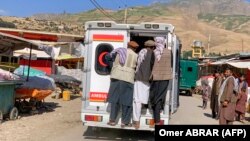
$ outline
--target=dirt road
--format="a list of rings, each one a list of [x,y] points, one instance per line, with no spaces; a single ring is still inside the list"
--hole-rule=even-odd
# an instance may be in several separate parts
[[[108,141],[112,140],[117,141],[134,141],[132,140],[141,141],[153,141],[154,139],[152,132],[132,131],[127,130],[105,129],[101,129],[99,128],[96,130],[82,126],[82,123],[80,119],[81,101],[80,97],[74,97],[74,99],[70,101],[63,101],[60,99],[55,99],[47,98],[46,103],[55,111],[47,112],[43,112],[37,115],[23,115],[22,118],[15,121],[7,121],[0,125],[0,141]],[[178,110],[172,117],[170,121],[171,124],[218,124],[217,120],[211,118],[211,112],[209,108],[204,111],[201,107],[202,102],[199,96],[194,95],[193,97],[187,96],[180,96],[180,102],[181,104]],[[243,123],[235,122],[235,124],[241,124]]]
[[[39,114],[35,115],[21,115],[21,118],[17,120],[13,121],[6,121],[0,125],[0,141],[42,141],[47,140],[47,139],[52,137],[52,138],[63,135],[68,129],[73,128],[81,124],[80,117],[80,113],[81,99],[78,97],[73,97],[71,101],[64,101],[61,99],[53,99],[49,97],[45,100],[45,101],[48,106],[53,109],[52,111],[48,111],[42,110]]]

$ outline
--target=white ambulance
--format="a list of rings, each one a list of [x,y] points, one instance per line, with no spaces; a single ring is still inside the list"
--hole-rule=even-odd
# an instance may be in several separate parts
[[[118,120],[116,126],[110,126],[106,124],[109,120],[110,111],[110,107],[109,103],[105,102],[107,97],[110,84],[110,70],[108,66],[105,62],[104,57],[107,53],[112,51],[114,49],[121,47],[127,48],[127,43],[131,40],[136,41],[142,48],[144,43],[144,42],[155,37],[165,37],[166,41],[166,47],[172,51],[173,60],[172,64],[173,68],[173,80],[171,80],[168,88],[166,100],[164,109],[161,115],[162,123],[169,124],[169,120],[172,113],[173,113],[177,110],[179,103],[178,93],[179,93],[178,87],[179,83],[179,60],[180,56],[181,48],[180,42],[174,32],[174,26],[170,24],[160,23],[152,23],[130,24],[118,24],[112,21],[91,21],[85,23],[85,46],[84,69],[83,86],[82,105],[81,118],[84,126],[100,127],[113,128],[121,128],[120,123],[120,117]],[[142,111],[140,126],[139,130],[155,130],[152,128],[153,122],[152,111],[150,108],[144,107]],[[127,127],[124,129],[136,129],[131,127]],[[141,49],[140,47],[138,51]]]

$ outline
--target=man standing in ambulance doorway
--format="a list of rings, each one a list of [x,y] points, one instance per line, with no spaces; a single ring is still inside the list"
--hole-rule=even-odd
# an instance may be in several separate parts
[[[224,81],[221,86],[220,91],[218,98],[219,102],[219,124],[222,125],[229,125],[233,123],[235,115],[235,111],[237,99],[237,94],[234,90],[235,86],[235,79],[232,75],[232,70],[229,68],[228,67],[225,71],[225,75],[226,79]]]
[[[155,37],[156,48],[154,51],[155,56],[155,60],[152,72],[152,81],[150,89],[150,98],[149,96],[151,106],[152,106],[154,121],[155,125],[159,125],[161,124],[160,119],[160,114],[161,112],[164,108],[167,91],[168,86],[169,82],[172,78],[172,53],[171,48],[166,48],[165,43],[165,38],[163,37]]]
[[[115,126],[120,107],[122,108],[121,127],[132,126],[131,121],[132,111],[133,93],[134,85],[135,71],[137,60],[137,56],[138,56],[135,52],[136,48],[140,47],[139,46],[136,42],[132,41],[131,40],[128,44],[128,48],[118,48],[113,51],[108,55],[112,56],[115,55],[115,59],[113,63],[113,65],[110,76],[111,78],[111,82],[109,90],[108,101],[111,105],[110,118],[108,124],[108,125]]]
[[[138,57],[136,70],[135,79],[134,89],[133,104],[133,116],[134,126],[137,130],[139,128],[140,124],[140,120],[142,105],[144,104],[148,104],[149,93],[150,87],[150,83],[149,83],[152,70],[155,59],[153,49],[154,51],[155,46],[155,42],[153,40],[149,40],[144,43],[145,48],[140,51]]]

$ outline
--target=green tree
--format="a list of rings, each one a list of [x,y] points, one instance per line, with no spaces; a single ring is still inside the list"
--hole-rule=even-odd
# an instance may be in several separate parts
[[[15,24],[11,23],[12,22],[8,22],[1,20],[0,21],[0,27],[11,28],[16,28]]]

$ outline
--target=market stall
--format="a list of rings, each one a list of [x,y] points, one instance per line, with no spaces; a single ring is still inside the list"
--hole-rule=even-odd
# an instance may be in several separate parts
[[[2,80],[1,82],[0,80],[0,86],[6,84],[11,84],[10,88],[14,90],[6,90],[10,93],[8,93],[9,97],[13,96],[14,94],[15,103],[15,107],[16,105],[19,110],[20,108],[20,104],[21,106],[24,101],[26,104],[26,99],[30,100],[29,104],[35,100],[36,101],[41,102],[41,95],[42,95],[43,100],[47,95],[51,94],[54,88],[53,80],[50,79],[45,76],[30,76],[30,72],[31,68],[30,66],[32,58],[33,58],[32,54],[32,50],[40,50],[45,52],[50,56],[53,58],[55,54],[52,47],[47,46],[42,44],[36,43],[32,41],[19,37],[3,33],[0,32],[0,55],[9,56],[13,56],[14,52],[14,51],[26,48],[30,49],[27,60],[28,60],[28,66],[24,67],[23,71],[23,74],[18,74],[19,78],[13,79],[5,79],[9,77],[8,75],[3,75]],[[11,104],[7,104],[13,102],[7,102],[0,101],[2,107],[14,107],[12,103],[12,106],[7,106]],[[36,92],[36,96],[35,98],[33,94],[34,93],[29,93],[29,89]],[[19,84],[17,87],[16,83],[10,83],[16,81],[18,80]],[[1,97],[5,93],[1,90],[0,95]],[[19,93],[19,92],[24,89],[28,91],[21,91],[25,93]],[[24,74],[25,70],[27,72],[26,75],[22,75]],[[42,84],[37,82],[43,82],[43,86]],[[26,95],[26,97],[22,97],[22,95]],[[36,99],[36,97],[39,97],[40,99]],[[5,112],[0,112],[3,113],[7,113]],[[25,106],[29,106],[31,105],[27,105]],[[30,106],[34,106],[36,105],[32,105]],[[34,109],[33,107],[30,109]],[[1,69],[1,64],[0,67]],[[36,77],[38,78],[33,78]],[[43,81],[38,81],[41,80]],[[4,109],[6,108],[1,108]],[[7,110],[2,110],[5,111]],[[45,95],[46,92],[46,96]]]

